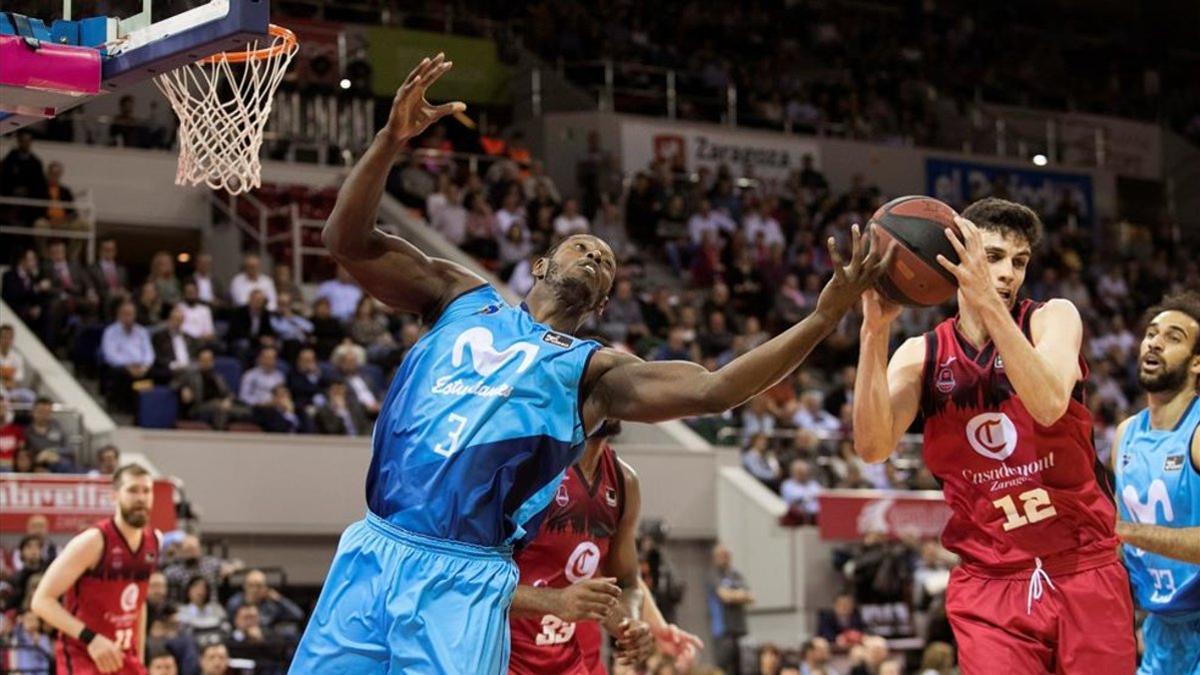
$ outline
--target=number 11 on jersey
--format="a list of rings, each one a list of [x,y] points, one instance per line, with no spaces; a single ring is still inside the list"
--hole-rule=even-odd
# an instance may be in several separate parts
[[[447,418],[448,422],[453,425],[453,429],[448,433],[448,442],[435,444],[434,452],[445,457],[450,457],[458,448],[463,431],[468,420],[468,418],[455,413],[450,413]]]

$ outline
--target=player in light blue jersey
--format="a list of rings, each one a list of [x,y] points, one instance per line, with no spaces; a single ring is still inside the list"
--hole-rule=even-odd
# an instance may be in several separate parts
[[[1120,520],[1116,533],[1125,542],[1124,558],[1138,603],[1149,613],[1143,627],[1145,650],[1138,673],[1148,675],[1200,675],[1200,402],[1196,393],[1200,382],[1200,293],[1190,291],[1167,298],[1148,313],[1149,321],[1140,347],[1139,382],[1147,393],[1148,407],[1121,423],[1117,430],[1113,455]]]
[[[511,307],[478,276],[450,261],[428,257],[407,241],[376,229],[376,213],[389,171],[407,142],[441,117],[463,109],[461,102],[431,106],[423,94],[452,65],[441,56],[422,61],[398,91],[388,122],[348,176],[322,235],[331,254],[371,295],[399,311],[419,314],[430,328],[401,363],[376,423],[366,491],[367,516],[346,530],[291,668],[292,673],[453,673],[488,674],[505,672],[508,658],[508,612],[518,578],[511,548],[532,536],[566,469],[577,460],[586,436],[606,419],[650,422],[727,411],[772,386],[793,371],[885,270],[892,252],[881,256],[854,227],[848,265],[829,242],[836,270],[810,317],[713,373],[692,362],[649,362],[572,336],[584,320],[602,312],[616,273],[616,258],[606,243],[589,235],[567,237],[533,265],[534,285],[521,307]],[[639,616],[640,591],[593,579],[603,612],[619,612],[619,644],[636,656],[653,639]]]

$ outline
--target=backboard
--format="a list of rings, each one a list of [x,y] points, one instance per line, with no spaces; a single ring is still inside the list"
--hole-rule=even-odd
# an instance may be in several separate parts
[[[37,15],[52,3],[34,0],[5,1],[5,13],[0,14],[0,133],[9,133],[34,122],[53,117],[96,96],[116,91],[219,52],[238,50],[258,41],[268,41],[269,0],[66,0],[49,15]]]

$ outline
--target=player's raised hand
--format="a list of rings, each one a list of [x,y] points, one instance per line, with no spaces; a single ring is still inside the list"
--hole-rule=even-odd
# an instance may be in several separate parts
[[[1003,302],[993,283],[989,264],[978,227],[968,219],[956,215],[955,222],[961,234],[961,238],[949,227],[943,232],[959,256],[960,263],[956,264],[939,254],[937,258],[938,263],[955,276],[964,301],[977,307],[991,301],[999,303]]]
[[[626,618],[620,621],[614,634],[617,642],[617,662],[629,665],[640,664],[651,656],[655,648],[655,640],[648,624],[643,621]]]
[[[869,226],[865,242],[857,223],[851,230],[851,255],[848,263],[844,261],[837,249],[835,239],[831,236],[827,243],[829,254],[834,266],[834,276],[827,284],[819,296],[816,311],[823,313],[834,320],[839,320],[859,299],[865,290],[869,289],[890,265],[894,252],[894,244],[881,254],[874,242],[873,231],[874,225]]]
[[[112,673],[117,672],[123,667],[124,655],[121,649],[112,641],[103,635],[97,634],[89,644],[87,648],[89,656],[102,673]]]
[[[384,131],[396,142],[403,142],[421,133],[433,123],[447,115],[465,110],[465,104],[457,101],[434,106],[425,99],[426,90],[452,68],[453,62],[445,60],[445,55],[440,53],[431,59],[426,57],[410,73],[401,87],[397,90],[387,124]]]
[[[576,621],[585,620],[604,621],[618,604],[622,592],[615,578],[608,577],[582,580],[562,589],[558,597],[558,602],[554,614],[565,621]]]
[[[863,296],[864,327],[873,330],[887,329],[903,310],[903,306],[895,303],[885,298],[875,289],[871,288],[864,291]]]

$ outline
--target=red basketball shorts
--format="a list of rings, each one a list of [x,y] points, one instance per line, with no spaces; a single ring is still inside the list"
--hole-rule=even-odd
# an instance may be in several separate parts
[[[1132,600],[1127,572],[1118,560],[1088,570],[1042,578],[988,578],[972,575],[960,567],[953,570],[946,598],[947,614],[958,643],[960,669],[963,675],[1023,675],[1039,673],[1094,675],[1129,675],[1137,669]]]

